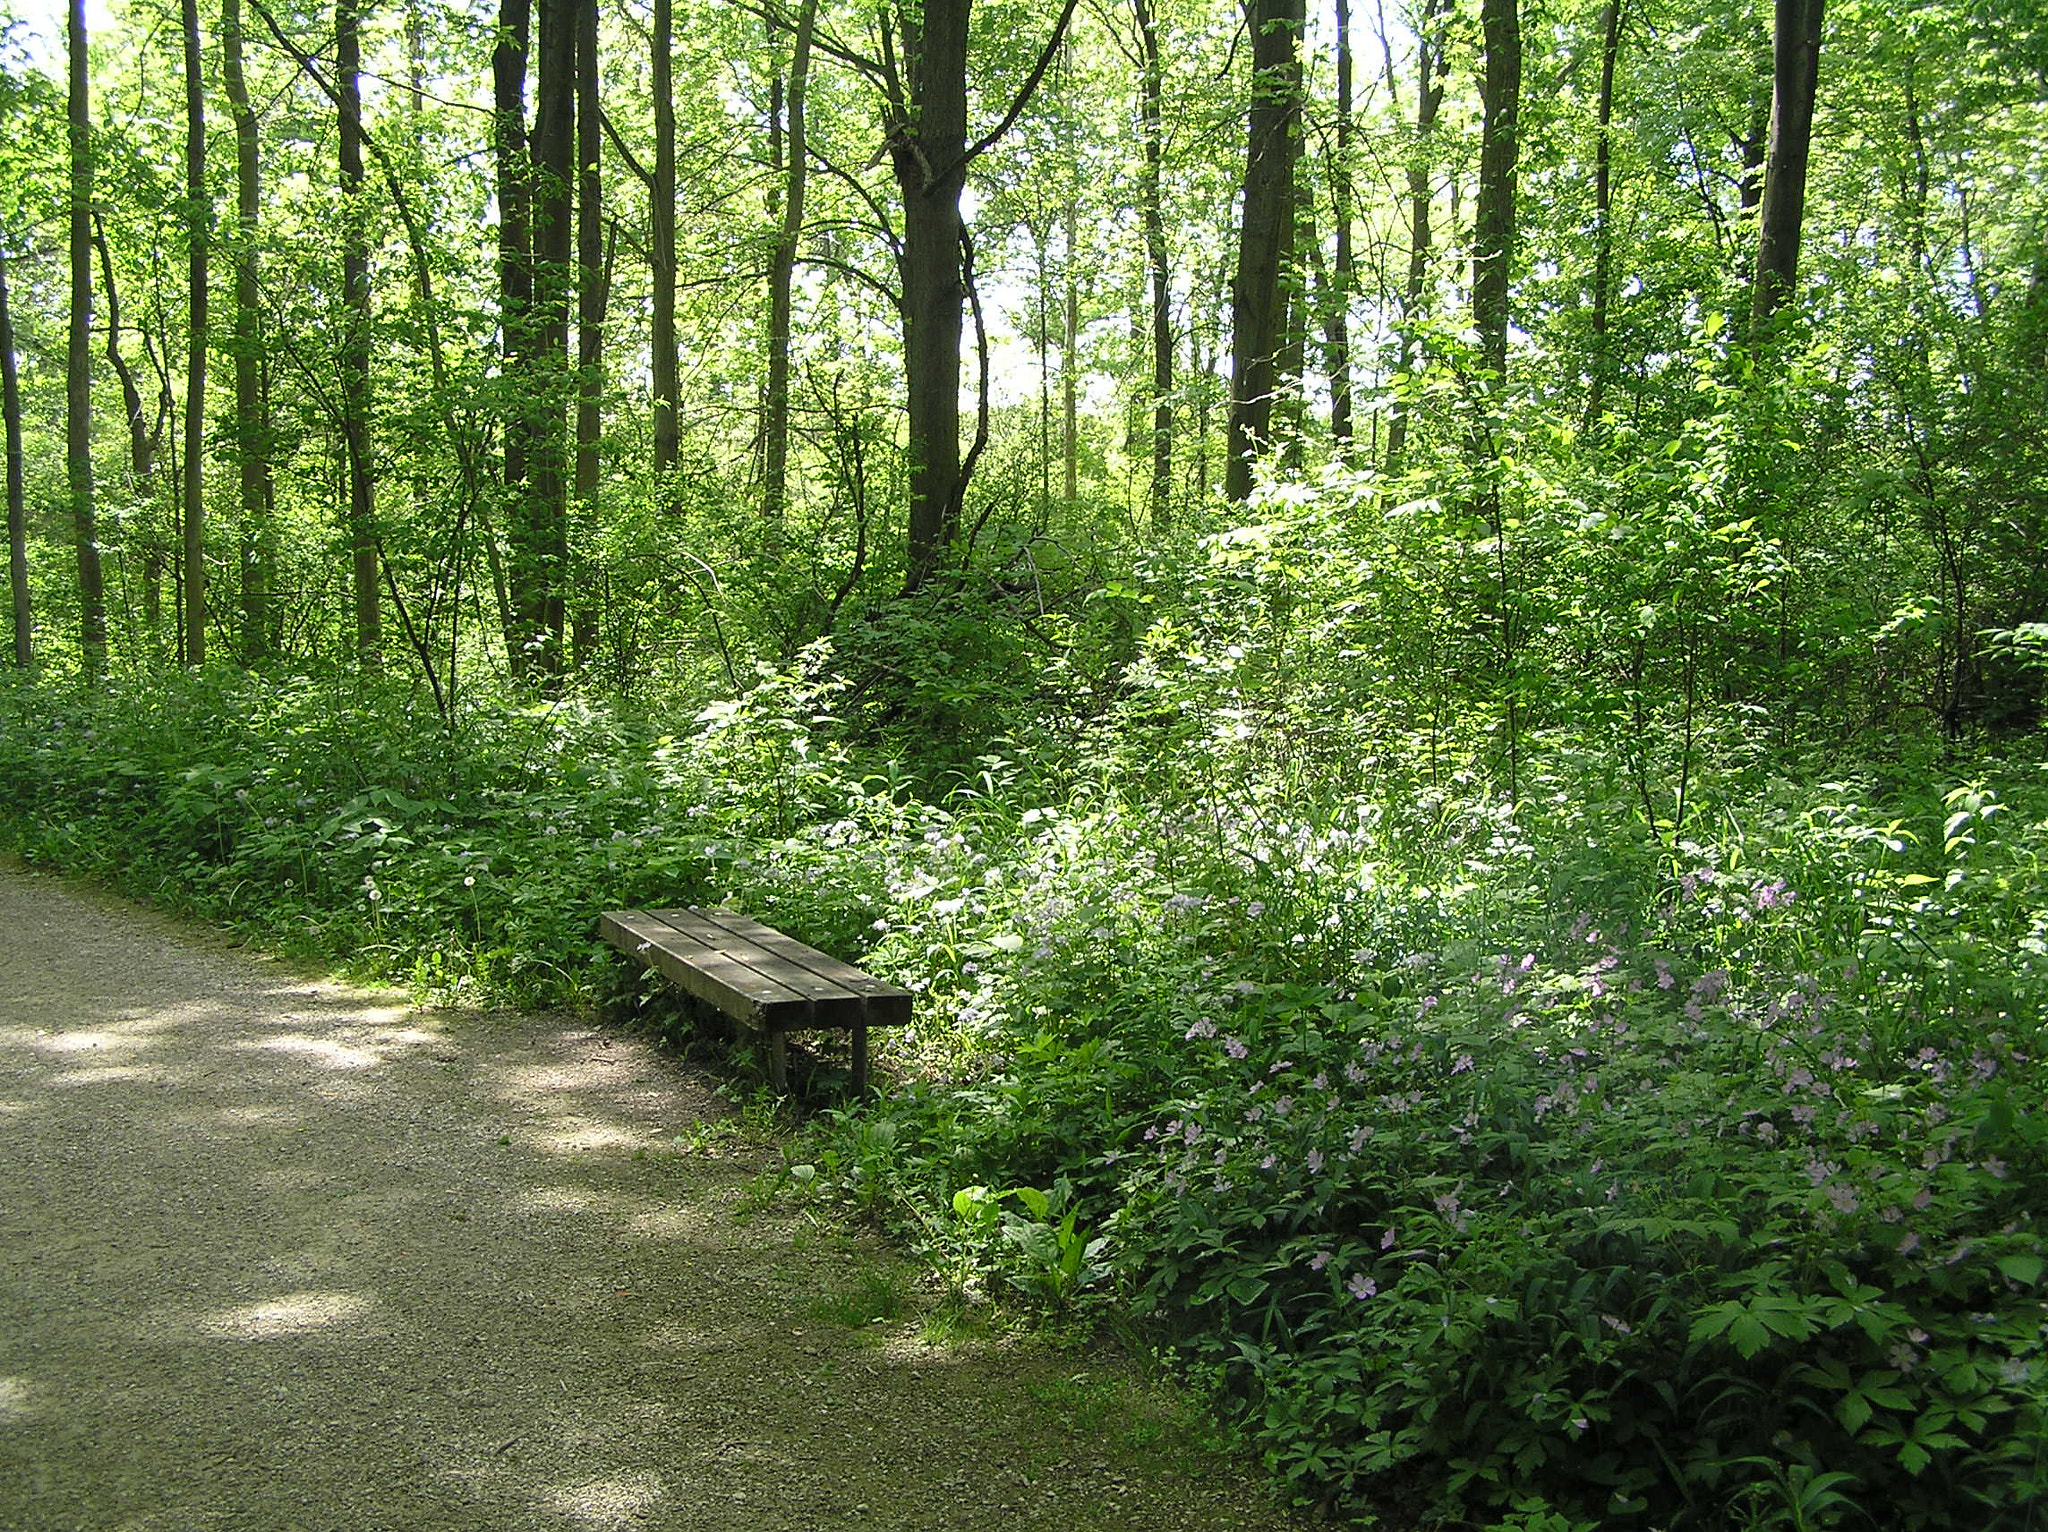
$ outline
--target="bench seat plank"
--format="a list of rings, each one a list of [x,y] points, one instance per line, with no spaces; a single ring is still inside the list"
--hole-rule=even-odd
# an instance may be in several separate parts
[[[863,1019],[871,1025],[902,1025],[911,1021],[913,997],[909,991],[877,978],[745,916],[723,911],[704,911],[700,918],[824,981],[864,999]],[[773,970],[777,976],[797,987],[783,968]],[[678,912],[657,912],[665,918]]]
[[[855,1026],[869,1020],[864,997],[857,991],[820,974],[746,934],[733,932],[721,917],[688,908],[649,912],[656,918],[716,954],[805,999],[811,1008],[804,1014],[763,1020],[765,1025],[806,1026]],[[804,953],[812,950],[783,937],[788,946]]]
[[[601,917],[601,930],[608,943],[654,968],[693,996],[736,1018],[764,1027],[800,1026],[809,1019],[813,1008],[811,997],[762,973],[742,961],[643,911],[608,912]]]
[[[869,1061],[868,1026],[908,1024],[912,1015],[912,994],[748,918],[731,912],[682,908],[653,911],[609,911],[599,917],[599,935],[609,944],[646,965],[713,1009],[766,1031],[771,1082],[777,1091],[787,1090],[785,1032],[804,1027],[840,1028],[851,1032],[854,1090],[865,1093]]]

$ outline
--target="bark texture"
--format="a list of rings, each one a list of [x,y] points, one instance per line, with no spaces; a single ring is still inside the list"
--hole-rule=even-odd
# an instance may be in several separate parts
[[[81,653],[86,680],[95,681],[105,673],[107,654],[104,585],[97,539],[92,454],[91,354],[93,309],[92,267],[94,166],[91,136],[87,30],[83,0],[71,0],[67,20],[68,85],[70,310],[67,349],[66,432],[67,496],[70,508],[78,570]]]
[[[1248,500],[1253,482],[1253,460],[1269,437],[1286,339],[1288,305],[1283,280],[1297,214],[1295,184],[1302,77],[1299,43],[1305,15],[1303,0],[1247,0],[1247,18],[1252,40],[1252,82],[1238,258],[1232,286],[1232,384],[1224,492],[1234,503]]]
[[[1793,292],[1797,272],[1812,129],[1817,92],[1824,0],[1776,0],[1774,25],[1773,88],[1757,258],[1752,293],[1751,334],[1760,340],[1774,317]]]
[[[376,664],[382,643],[372,449],[368,420],[371,382],[371,308],[369,244],[364,189],[360,16],[356,0],[339,0],[335,15],[338,92],[340,96],[339,165],[343,205],[343,270],[344,326],[341,363],[342,424],[347,477],[347,531],[350,544],[357,658],[364,666]]]

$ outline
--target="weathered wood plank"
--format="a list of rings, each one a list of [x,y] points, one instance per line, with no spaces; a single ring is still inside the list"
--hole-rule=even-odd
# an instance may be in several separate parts
[[[615,911],[600,915],[600,932],[609,944],[654,968],[685,991],[725,1013],[759,1026],[778,1028],[804,1024],[814,1012],[810,997],[769,977],[644,911]]]
[[[913,997],[907,990],[891,984],[745,916],[725,911],[698,911],[699,917],[819,978],[859,996],[865,1001],[864,1020],[875,1025],[907,1024],[911,1020]]]
[[[811,1012],[796,1024],[808,1026],[855,1026],[869,1019],[864,996],[853,988],[824,976],[780,951],[745,935],[732,931],[710,912],[691,909],[672,909],[649,912],[655,917],[712,951],[809,1000]],[[787,946],[803,953],[813,950],[782,937]]]

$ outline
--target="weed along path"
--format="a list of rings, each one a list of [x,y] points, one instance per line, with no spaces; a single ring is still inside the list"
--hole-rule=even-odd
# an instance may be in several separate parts
[[[988,1341],[938,1345],[921,1335],[909,1277],[884,1249],[775,1212],[735,1217],[762,1157],[714,1129],[726,1111],[680,1064],[628,1040],[557,1018],[410,1011],[399,999],[300,976],[115,899],[0,865],[0,1528],[7,1532],[561,1532],[621,1528],[1173,1529],[1241,1532],[1281,1524],[1260,1496],[1194,1452],[1109,1364]]]

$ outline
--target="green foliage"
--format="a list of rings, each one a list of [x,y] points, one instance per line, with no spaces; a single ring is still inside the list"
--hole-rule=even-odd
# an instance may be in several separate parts
[[[2045,1141],[2016,1106],[2040,1091],[2038,991],[2048,972],[2024,943],[2042,914],[2048,803],[2032,783],[2027,824],[2005,820],[1980,883],[1986,905],[1921,910],[1906,944],[1882,888],[1917,903],[1949,881],[1901,862],[1912,824],[1951,825],[1949,858],[1995,799],[1971,787],[1892,819],[1837,797],[1798,807],[1785,789],[1716,804],[1729,835],[1669,849],[1626,824],[1630,805],[1560,797],[1552,811],[1438,824],[1465,876],[1429,866],[1404,823],[1335,829],[1271,822],[1202,827],[1221,855],[1177,844],[1189,827],[1080,805],[1034,816],[1032,839],[925,896],[931,918],[891,932],[882,956],[925,955],[921,978],[944,1010],[985,1037],[944,1084],[916,1082],[831,1139],[842,1192],[881,1213],[951,1207],[905,1221],[959,1280],[967,1257],[1001,1275],[999,1171],[1061,1181],[1101,1224],[1127,1297],[1177,1330],[1194,1373],[1214,1379],[1276,1470],[1308,1495],[1362,1508],[1403,1492],[1418,1510],[1535,1517],[1528,1525],[1705,1523],[1738,1499],[1764,1524],[1835,1525],[1850,1505],[1885,1504],[1894,1525],[2023,1524],[2038,1490],[2044,1251],[2035,1206]]]
[[[555,1004],[589,997],[611,972],[593,923],[598,909],[719,900],[744,883],[752,904],[798,931],[843,945],[866,925],[876,886],[855,871],[873,837],[899,835],[918,817],[883,786],[851,780],[843,753],[811,743],[808,721],[821,693],[803,671],[764,678],[744,700],[708,707],[680,737],[646,716],[572,700],[474,705],[451,734],[399,688],[198,677],[79,696],[28,688],[9,692],[0,749],[7,780],[0,811],[25,855],[76,870],[107,870],[131,887],[317,958],[344,958],[438,996]],[[810,882],[823,857],[836,868],[832,887],[819,896]],[[783,913],[776,889],[802,893],[805,910]]]
[[[410,979],[429,995],[558,1003],[617,987],[621,968],[591,930],[599,908],[727,899],[920,991],[916,1027],[882,1044],[887,1097],[822,1119],[786,1191],[896,1226],[962,1303],[1147,1315],[1279,1477],[1316,1503],[1514,1527],[1713,1525],[1732,1506],[1753,1525],[1843,1526],[1874,1505],[1896,1526],[2025,1526],[2039,1499],[2044,1368],[2040,997],[2048,988],[2048,789],[2036,767],[1984,758],[1972,779],[1941,786],[1923,763],[1804,786],[1778,773],[1736,705],[1699,700],[1691,730],[1638,736],[1634,767],[1609,734],[1530,728],[1518,809],[1484,790],[1489,726],[1446,673],[1447,715],[1403,713],[1355,677],[1375,672],[1414,695],[1410,628],[1368,648],[1366,609],[1301,597],[1344,571],[1341,523],[1279,521],[1224,537],[1150,630],[1116,714],[1093,722],[1084,755],[983,756],[940,802],[921,802],[836,740],[845,681],[822,650],[674,723],[595,700],[470,702],[451,733],[398,688],[192,677],[89,694],[19,686],[0,698],[0,826],[31,858],[94,870],[287,947]]]

